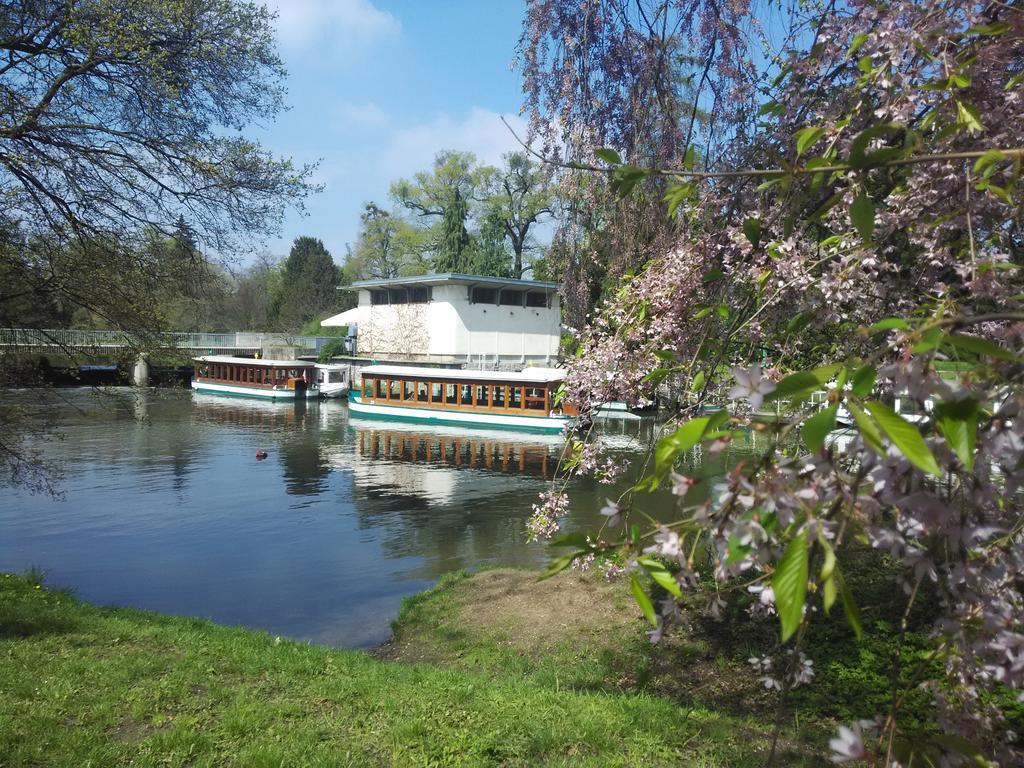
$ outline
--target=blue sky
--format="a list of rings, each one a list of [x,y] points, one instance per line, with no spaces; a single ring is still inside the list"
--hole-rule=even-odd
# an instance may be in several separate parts
[[[498,118],[504,114],[520,133],[521,78],[511,68],[525,10],[522,0],[265,0],[278,14],[277,27],[281,53],[289,72],[289,110],[270,125],[251,127],[251,134],[271,150],[302,162],[321,161],[315,179],[326,188],[308,202],[308,216],[288,215],[281,237],[266,243],[270,254],[285,255],[294,237],[308,235],[321,238],[339,264],[344,260],[346,243],[355,243],[361,206],[369,199],[385,205],[390,182],[430,167],[435,154],[442,149],[471,150],[484,162],[496,164],[502,154],[518,146]]]

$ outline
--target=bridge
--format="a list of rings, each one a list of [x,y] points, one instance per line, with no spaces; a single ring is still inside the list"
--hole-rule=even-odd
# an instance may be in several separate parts
[[[240,332],[208,333],[170,332],[143,335],[110,330],[28,329],[4,328],[0,330],[0,348],[75,352],[122,351],[161,351],[178,350],[193,353],[220,354],[266,352],[273,349],[290,348],[295,356],[315,356],[333,337],[295,335],[282,333]]]
[[[323,346],[337,337],[295,335],[286,333],[240,332],[207,333],[169,332],[150,334],[135,334],[122,331],[102,330],[0,328],[0,351],[57,352],[73,355],[132,354],[136,360],[133,372],[133,381],[140,384],[148,380],[148,363],[145,356],[153,353],[177,351],[193,356],[204,354],[230,354],[248,356],[259,353],[261,357],[296,358],[318,356]]]

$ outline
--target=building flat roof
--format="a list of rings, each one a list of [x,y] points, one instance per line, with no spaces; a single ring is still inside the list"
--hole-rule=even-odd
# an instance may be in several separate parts
[[[396,287],[411,285],[437,285],[444,284],[477,285],[550,291],[558,291],[560,283],[485,276],[471,275],[459,273],[440,273],[415,276],[355,281],[349,286],[342,286],[342,289],[354,290],[375,288]]]
[[[549,383],[564,379],[565,371],[561,369],[538,367],[528,367],[520,371],[503,371],[468,369],[439,368],[396,365],[372,365],[360,369],[360,375],[391,376],[409,378],[422,378],[428,380],[470,380]]]
[[[265,367],[280,367],[284,368],[315,367],[315,363],[295,360],[276,360],[260,358],[255,358],[239,357],[223,355],[209,355],[193,358],[193,360],[200,362],[234,364]]]

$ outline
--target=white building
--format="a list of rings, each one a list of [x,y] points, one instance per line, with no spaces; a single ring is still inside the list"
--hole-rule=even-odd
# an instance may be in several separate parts
[[[349,289],[358,291],[358,307],[322,321],[323,326],[356,326],[356,355],[378,359],[448,363],[467,363],[473,366],[520,365],[527,363],[552,363],[557,357],[560,339],[561,317],[557,283],[448,273],[401,278],[357,281]]]

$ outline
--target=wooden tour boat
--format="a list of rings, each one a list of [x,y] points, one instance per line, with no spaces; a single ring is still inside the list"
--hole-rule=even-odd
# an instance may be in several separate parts
[[[316,364],[300,361],[289,361],[210,355],[194,359],[194,374],[192,384],[193,390],[221,394],[279,400],[293,400],[320,397]]]
[[[383,365],[361,368],[361,387],[349,395],[350,411],[363,415],[429,422],[549,431],[563,429],[577,413],[570,405],[555,404],[557,390],[564,378],[564,371],[550,368],[526,368],[519,372],[490,371]]]

